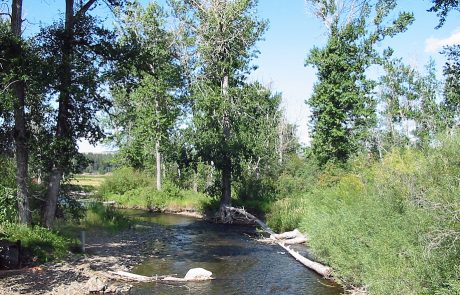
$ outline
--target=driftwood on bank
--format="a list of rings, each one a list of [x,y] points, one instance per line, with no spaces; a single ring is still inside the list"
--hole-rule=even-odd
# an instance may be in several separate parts
[[[213,280],[212,273],[202,268],[193,268],[188,271],[184,278],[182,278],[171,276],[158,276],[158,275],[150,277],[148,276],[139,275],[123,271],[115,271],[117,272],[109,271],[108,274],[109,278],[117,280],[129,281],[134,282],[192,282]]]
[[[311,269],[324,277],[330,277],[332,270],[328,267],[316,262],[312,261],[285,245],[297,243],[305,243],[308,239],[297,230],[280,234],[277,234],[272,230],[263,222],[253,215],[247,212],[243,209],[228,206],[224,208],[233,213],[237,213],[256,223],[266,232],[271,235],[269,239],[264,239],[263,241],[268,241],[276,243],[284,249],[298,261],[307,267]]]
[[[302,244],[308,242],[308,241],[307,237],[302,234],[296,229],[296,230],[290,232],[286,232],[281,234],[270,235],[270,237],[269,238],[259,239],[257,241],[265,243],[275,244],[276,243],[282,243],[286,245]]]

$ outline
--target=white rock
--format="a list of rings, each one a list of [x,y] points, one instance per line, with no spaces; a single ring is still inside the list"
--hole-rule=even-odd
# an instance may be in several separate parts
[[[193,268],[188,271],[184,278],[186,280],[206,280],[211,278],[212,274],[213,273],[202,268]]]
[[[93,277],[89,279],[86,284],[86,290],[87,288],[88,292],[93,293],[101,292],[105,290],[107,286],[104,281],[103,281],[98,277]]]

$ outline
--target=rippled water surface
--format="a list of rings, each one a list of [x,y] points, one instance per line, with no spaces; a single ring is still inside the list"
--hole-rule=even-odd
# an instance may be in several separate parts
[[[205,282],[168,284],[162,283],[136,284],[132,290],[131,294],[249,294],[253,295],[262,294],[314,294],[325,295],[340,294],[342,290],[331,282],[323,279],[300,264],[276,245],[267,245],[254,241],[255,229],[251,227],[231,225],[222,225],[214,224],[184,216],[128,211],[129,215],[144,225],[153,224],[166,227],[165,236],[159,237],[151,242],[152,251],[153,255],[145,260],[142,264],[133,269],[134,273],[150,276],[172,274],[183,277],[189,269],[199,267],[204,268],[212,272],[215,280]]]

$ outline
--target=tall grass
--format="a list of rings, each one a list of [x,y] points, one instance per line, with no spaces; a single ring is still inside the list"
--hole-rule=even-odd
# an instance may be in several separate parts
[[[332,267],[336,275],[346,284],[357,284],[366,286],[371,294],[460,294],[460,196],[460,137],[456,137],[442,140],[438,146],[424,151],[408,150],[395,150],[384,157],[383,161],[374,163],[362,158],[350,162],[350,169],[327,171],[317,175],[314,187],[307,191],[295,193],[292,197],[283,199],[275,203],[268,218],[270,225],[282,230],[299,227],[311,237],[310,245],[314,255]]]

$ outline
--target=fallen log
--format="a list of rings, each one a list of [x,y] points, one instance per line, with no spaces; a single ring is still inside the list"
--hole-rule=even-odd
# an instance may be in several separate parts
[[[294,238],[285,240],[277,240],[272,238],[268,238],[258,239],[256,241],[269,244],[275,244],[282,243],[286,245],[302,244],[308,242],[307,238],[305,237],[296,237],[298,238]]]
[[[297,260],[305,266],[313,270],[324,277],[330,277],[332,272],[331,268],[328,267],[321,264],[317,262],[312,261],[305,257],[300,254],[282,243],[277,243]]]
[[[151,282],[156,281],[160,278],[158,276],[154,277],[151,277],[140,275],[135,274],[123,271],[118,271],[116,272],[111,271],[107,272],[111,275],[110,278],[116,279],[120,279],[125,281],[144,282]]]
[[[303,237],[302,233],[299,233],[301,232],[297,230],[299,229],[295,229],[292,231],[290,231],[279,234],[272,234],[270,237],[270,238],[279,240],[282,239],[290,239],[299,237]]]
[[[279,242],[284,244],[287,245],[302,244],[307,242],[308,241],[306,237],[302,236],[303,237],[299,237],[283,240],[279,241]]]
[[[168,282],[179,282],[202,281],[213,280],[212,272],[206,270],[202,268],[193,268],[188,271],[184,278],[182,278],[171,276],[158,276],[158,275],[150,277],[148,276],[139,275],[123,271],[115,271],[117,272],[110,271],[108,272],[111,279],[121,280],[135,282],[156,282],[161,281]]]
[[[311,269],[326,278],[331,277],[332,269],[317,262],[312,261],[285,245],[288,240],[280,240],[275,237],[291,237],[295,236],[294,240],[295,239],[304,237],[305,241],[306,239],[297,229],[291,232],[287,232],[283,234],[277,234],[264,223],[253,215],[247,212],[243,209],[232,207],[227,206],[224,208],[230,212],[235,212],[244,216],[249,219],[251,219],[256,223],[266,232],[270,235],[270,239],[274,242],[279,245],[298,261],[307,267]],[[299,237],[297,233],[299,233],[302,237]],[[263,240],[266,241],[267,239]]]

